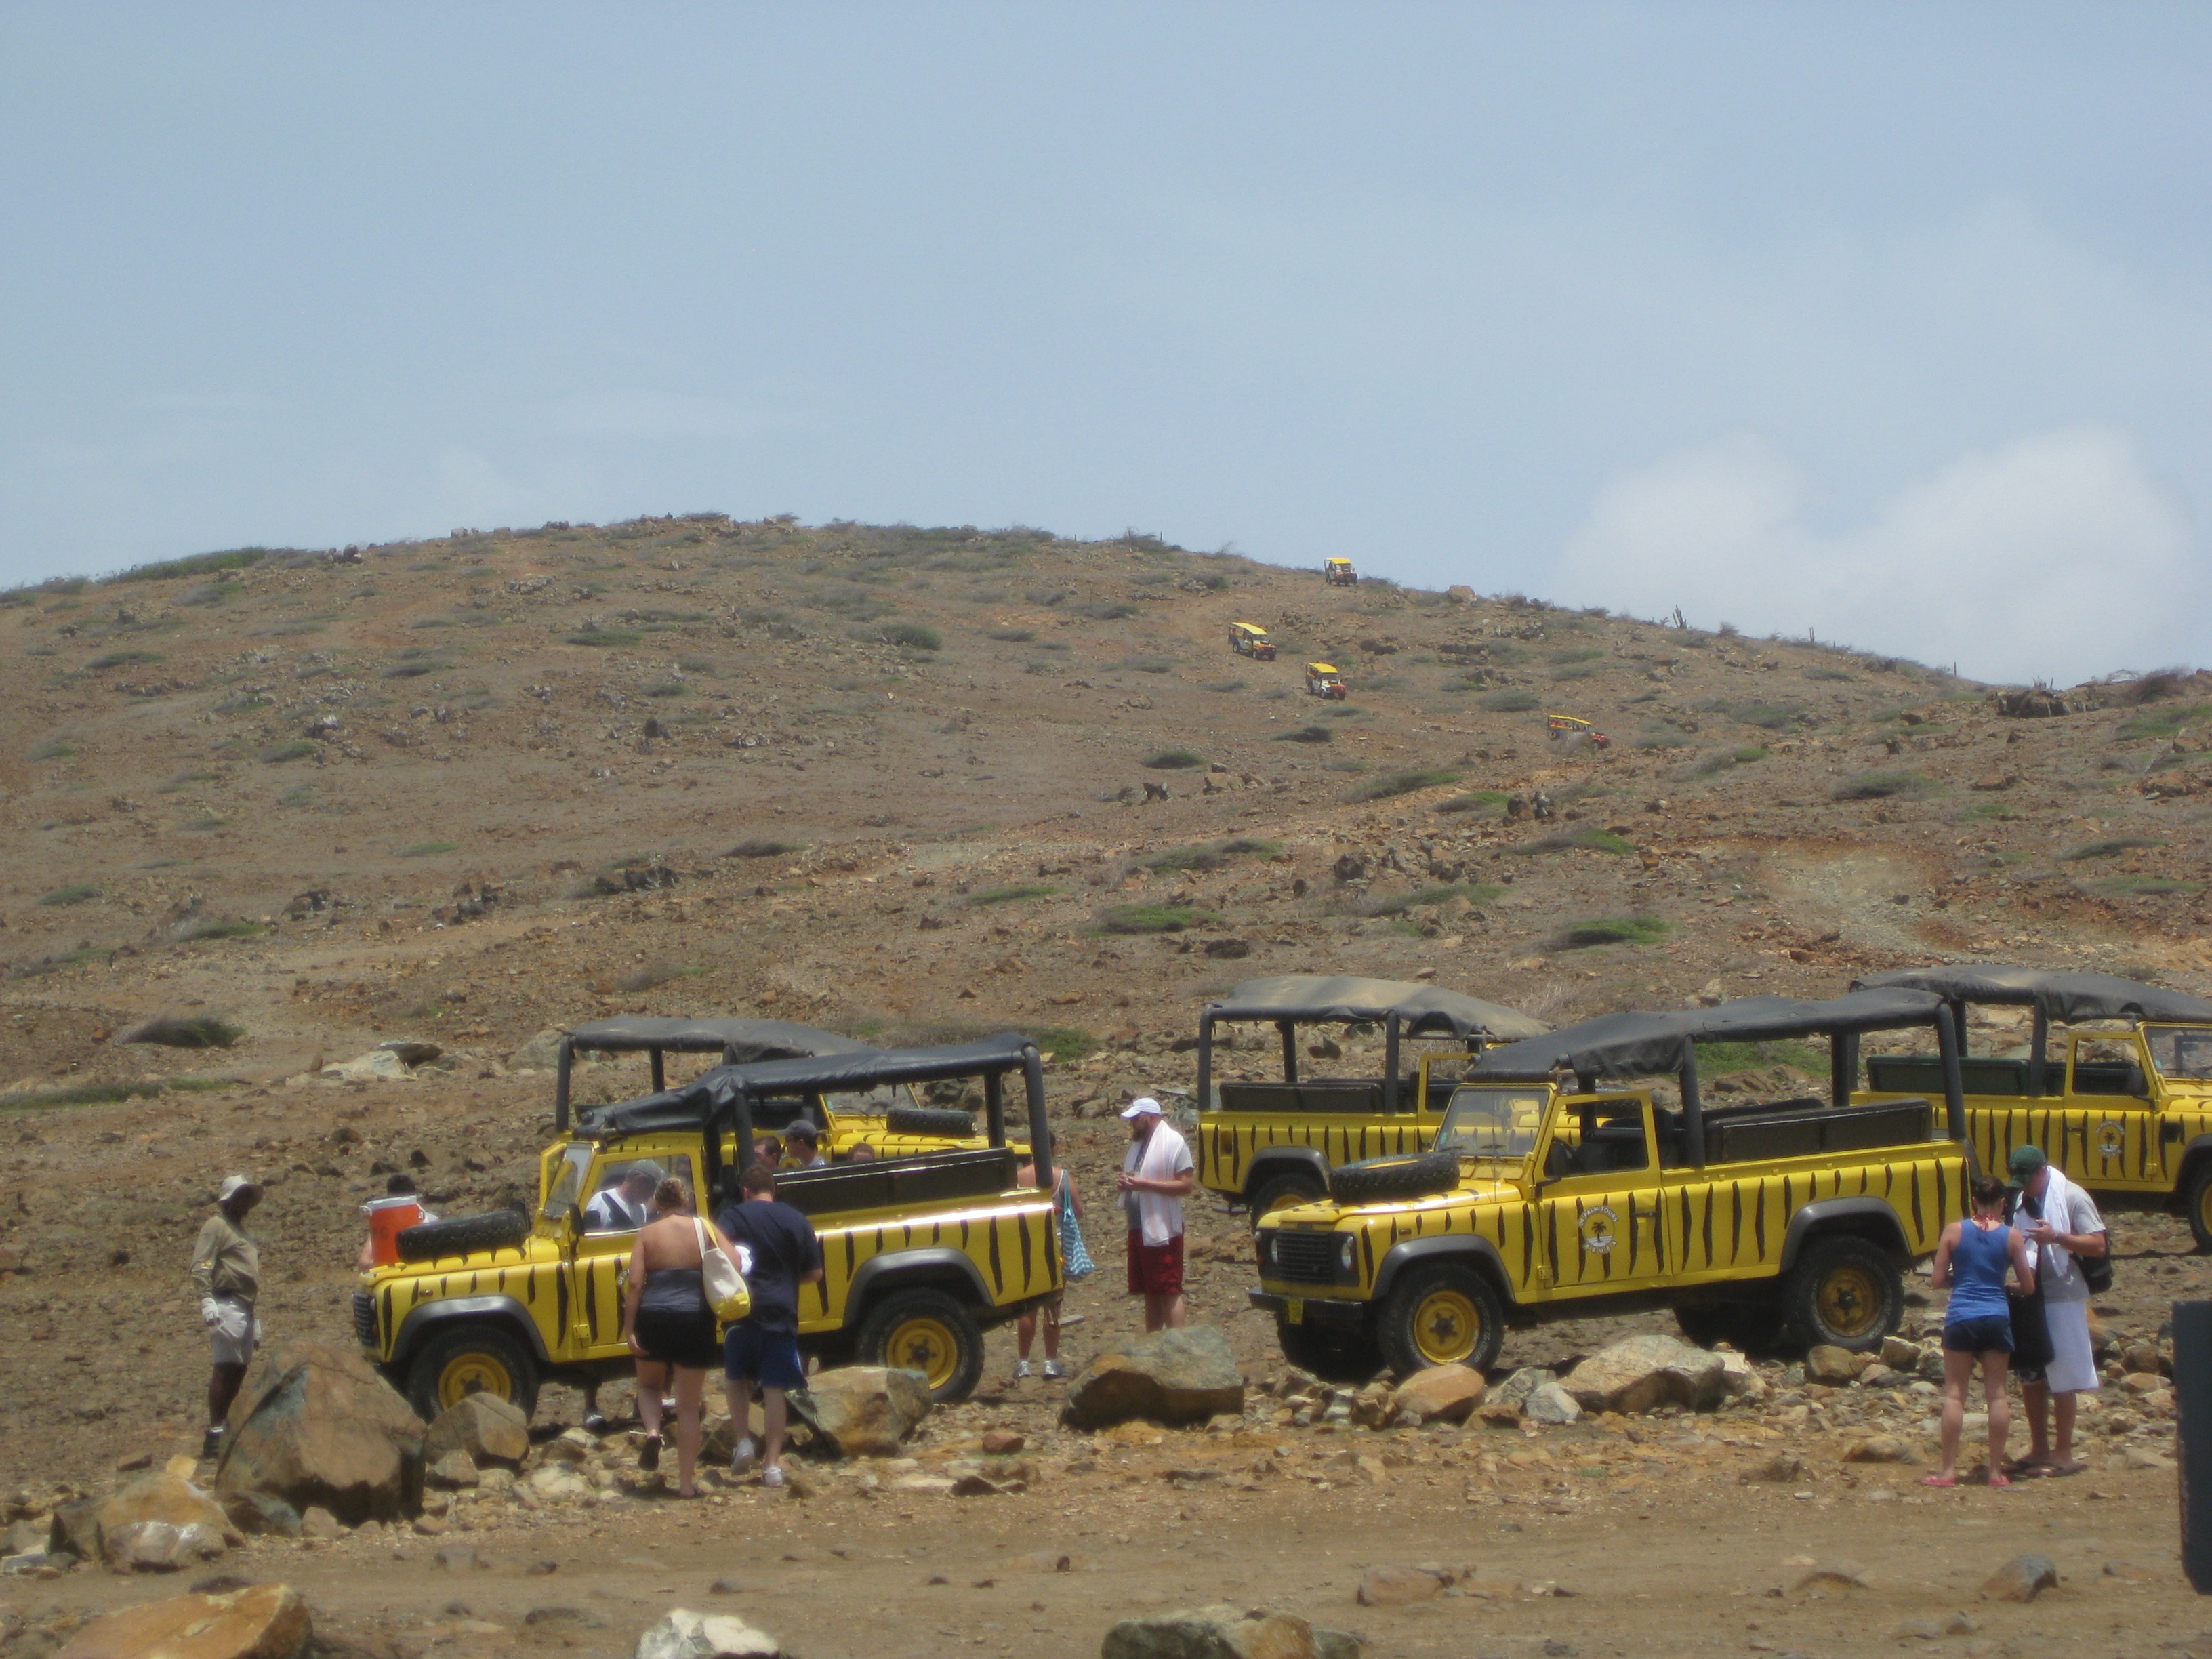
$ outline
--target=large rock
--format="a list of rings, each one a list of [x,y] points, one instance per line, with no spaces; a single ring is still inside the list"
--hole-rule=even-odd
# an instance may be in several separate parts
[[[1392,1414],[1411,1411],[1425,1424],[1434,1421],[1464,1422],[1483,1399],[1487,1384],[1481,1372],[1464,1364],[1449,1364],[1431,1367],[1415,1373],[1398,1387],[1391,1401]]]
[[[920,1372],[879,1366],[848,1366],[817,1372],[805,1390],[792,1393],[792,1406],[802,1419],[831,1441],[845,1456],[888,1456],[898,1455],[902,1441],[928,1415],[933,1407],[927,1377]]]
[[[1832,1345],[1816,1345],[1809,1349],[1804,1363],[1805,1374],[1808,1380],[1832,1386],[1843,1386],[1855,1382],[1874,1360],[1873,1357]]]
[[[510,1055],[507,1063],[514,1068],[532,1068],[550,1070],[557,1068],[560,1043],[566,1034],[557,1028],[548,1028],[538,1031]]]
[[[701,1613],[681,1608],[672,1610],[640,1635],[634,1659],[786,1659],[778,1640],[734,1616]]]
[[[2059,1577],[2056,1565],[2049,1557],[2033,1552],[2014,1556],[2005,1563],[1983,1586],[1982,1594],[1988,1599],[2021,1603],[2033,1601],[2043,1589],[2058,1588]]]
[[[1536,1389],[1557,1381],[1556,1373],[1550,1369],[1540,1367],[1522,1367],[1510,1373],[1504,1382],[1486,1393],[1485,1403],[1503,1407],[1520,1407]]]
[[[1562,1382],[1584,1411],[1639,1413],[1668,1404],[1704,1410],[1717,1403],[1726,1392],[1726,1365],[1721,1357],[1662,1334],[1646,1334],[1616,1341],[1579,1363]]]
[[[1553,1382],[1542,1384],[1530,1393],[1522,1405],[1522,1414],[1527,1420],[1554,1426],[1568,1425],[1577,1420],[1583,1415],[1581,1406],[1560,1382]]]
[[[118,1571],[167,1570],[213,1558],[242,1540],[242,1534],[216,1500],[186,1480],[166,1474],[143,1478],[106,1496],[58,1505],[52,1518],[48,1548],[106,1563]]]
[[[345,1061],[326,1065],[319,1074],[322,1079],[342,1082],[366,1082],[381,1080],[408,1080],[414,1074],[398,1054],[385,1049],[377,1049]]]
[[[140,1521],[103,1529],[102,1547],[105,1563],[116,1572],[172,1571],[219,1559],[228,1547],[223,1534],[212,1527],[198,1522],[180,1526],[161,1521]]]
[[[306,1650],[312,1632],[308,1607],[290,1586],[268,1583],[221,1595],[189,1595],[132,1607],[101,1617],[79,1628],[55,1659],[293,1659]]]
[[[1348,1633],[1316,1628],[1295,1614],[1224,1606],[1210,1606],[1158,1617],[1126,1620],[1112,1626],[1101,1646],[1102,1659],[1358,1659],[1361,1641]]]
[[[304,1515],[310,1505],[325,1508],[349,1525],[404,1518],[420,1511],[423,1480],[422,1425],[404,1401],[353,1348],[301,1342],[278,1354],[253,1396],[235,1407],[216,1484],[219,1492],[259,1491],[281,1498]]]
[[[1139,1418],[1165,1423],[1198,1423],[1218,1413],[1242,1413],[1244,1383],[1224,1334],[1216,1327],[1194,1326],[1129,1340],[1101,1352],[1073,1382],[1064,1415],[1070,1426],[1091,1429]]]
[[[530,1451],[529,1418],[516,1406],[494,1395],[479,1392],[469,1395],[441,1413],[424,1433],[422,1453],[425,1464],[434,1464],[451,1452],[464,1451],[477,1469],[495,1466],[518,1469]]]
[[[1439,1574],[1416,1567],[1377,1564],[1364,1571],[1356,1592],[1356,1600],[1364,1607],[1393,1607],[1410,1605],[1440,1597],[1447,1585]]]

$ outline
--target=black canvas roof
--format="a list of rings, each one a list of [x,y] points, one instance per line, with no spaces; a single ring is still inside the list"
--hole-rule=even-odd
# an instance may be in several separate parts
[[[1241,983],[1205,1010],[1215,1020],[1383,1021],[1396,1012],[1407,1034],[1479,1037],[1502,1042],[1540,1036],[1549,1029],[1545,1023],[1510,1008],[1431,985],[1351,975],[1289,975],[1254,979]]]
[[[1767,1041],[1790,1037],[1895,1029],[1930,1024],[1943,1000],[1931,993],[1899,988],[1855,991],[1831,1000],[1810,1000],[1771,996],[1739,999],[1707,1008],[1613,1013],[1586,1020],[1546,1035],[1487,1050],[1475,1059],[1471,1076],[1536,1077],[1563,1069],[1583,1074],[1625,1077],[1679,1072],[1688,1057],[1689,1045],[1700,1041]]]
[[[579,1024],[568,1033],[571,1048],[599,1052],[635,1052],[655,1048],[680,1052],[734,1052],[740,1061],[867,1051],[867,1045],[853,1039],[788,1021],[742,1018],[619,1016]]]
[[[1961,964],[1889,972],[1869,976],[1855,983],[1863,988],[1902,988],[1933,993],[1949,1000],[1966,1002],[2031,1006],[2058,1024],[2075,1024],[2091,1019],[2212,1020],[2212,1001],[2109,975],[1984,964]]]

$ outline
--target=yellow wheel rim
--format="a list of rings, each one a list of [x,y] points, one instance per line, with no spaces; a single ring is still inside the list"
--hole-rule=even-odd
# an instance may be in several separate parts
[[[1832,1334],[1848,1340],[1875,1334],[1881,1320],[1884,1301],[1880,1285],[1872,1272],[1854,1264],[1833,1268],[1820,1283],[1817,1302],[1822,1324]]]
[[[1318,1201],[1314,1196],[1295,1188],[1285,1188],[1273,1194],[1268,1198],[1261,1212],[1262,1216],[1271,1216],[1281,1211]]]
[[[2197,1219],[2199,1226],[2207,1235],[2212,1235],[2212,1182],[2207,1182],[2201,1188],[2197,1198]]]
[[[959,1368],[959,1344],[954,1330],[940,1320],[925,1316],[905,1319],[891,1329],[884,1346],[884,1363],[889,1367],[922,1372],[933,1390],[951,1382]]]
[[[1481,1334],[1481,1315],[1471,1298],[1455,1291],[1438,1288],[1424,1296],[1413,1310],[1413,1343],[1427,1365],[1462,1363],[1473,1354]]]
[[[456,1354],[442,1369],[438,1380],[438,1398],[441,1408],[449,1407],[472,1394],[485,1393],[512,1402],[515,1395],[513,1377],[505,1365],[495,1357],[484,1352],[471,1352]]]

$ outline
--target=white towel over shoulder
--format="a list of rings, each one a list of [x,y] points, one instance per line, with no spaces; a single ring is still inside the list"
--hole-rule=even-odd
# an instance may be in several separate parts
[[[1186,1141],[1176,1130],[1163,1121],[1141,1146],[1133,1142],[1125,1158],[1124,1172],[1148,1180],[1170,1181],[1195,1168]],[[1132,1223],[1146,1246],[1163,1246],[1184,1231],[1182,1199],[1157,1192],[1139,1191],[1127,1194]]]

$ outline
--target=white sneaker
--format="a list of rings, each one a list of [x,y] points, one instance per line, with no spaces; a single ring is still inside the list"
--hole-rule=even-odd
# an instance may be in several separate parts
[[[1030,1378],[1033,1374],[1031,1362],[1024,1358],[1017,1361],[1013,1373],[1014,1378],[1018,1380]]]
[[[779,1465],[769,1465],[762,1473],[762,1483],[764,1487],[782,1489],[786,1484],[785,1473]]]
[[[756,1457],[756,1449],[752,1440],[749,1436],[740,1439],[733,1448],[731,1455],[729,1468],[732,1475],[742,1474],[750,1469]]]
[[[1043,1364],[1042,1375],[1046,1379],[1063,1379],[1066,1374],[1060,1361],[1057,1359],[1047,1359]]]

